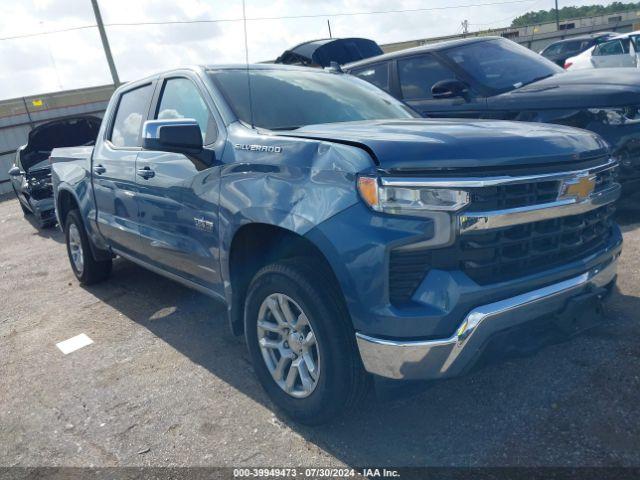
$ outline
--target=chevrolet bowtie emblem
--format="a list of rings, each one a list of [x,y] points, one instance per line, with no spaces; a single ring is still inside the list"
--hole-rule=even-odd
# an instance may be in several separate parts
[[[578,200],[582,200],[590,196],[593,191],[594,191],[596,183],[596,176],[581,176],[581,177],[565,181],[562,187],[560,198],[575,198]]]

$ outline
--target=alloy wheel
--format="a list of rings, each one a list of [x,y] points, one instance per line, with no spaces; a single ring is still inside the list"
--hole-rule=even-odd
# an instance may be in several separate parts
[[[320,376],[320,354],[315,333],[307,316],[299,305],[287,295],[279,293],[274,293],[265,298],[259,309],[257,326],[258,340],[262,355],[266,365],[274,380],[286,393],[295,398],[303,398],[308,396],[314,391]]]

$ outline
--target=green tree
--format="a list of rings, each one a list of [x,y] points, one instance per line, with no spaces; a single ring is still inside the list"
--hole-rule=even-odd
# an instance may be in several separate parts
[[[564,7],[559,9],[559,17],[561,21],[570,19],[606,15],[629,11],[640,10],[640,2],[623,3],[621,2],[614,2],[606,6],[600,5],[592,5],[577,7],[572,6]],[[513,27],[521,27],[535,24],[556,22],[555,9],[544,10],[528,12],[514,19],[511,25]]]

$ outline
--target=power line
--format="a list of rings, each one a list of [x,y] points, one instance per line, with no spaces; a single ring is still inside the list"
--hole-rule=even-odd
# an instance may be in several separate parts
[[[325,17],[336,17],[370,15],[401,13],[412,13],[448,10],[463,8],[491,6],[511,4],[529,3],[535,0],[506,0],[492,2],[458,5],[450,6],[452,5],[426,8],[349,12],[329,13],[266,17],[250,17],[245,20],[252,21],[277,20],[298,19]],[[226,19],[186,20],[168,21],[130,22],[114,23],[105,23],[105,27],[132,26],[169,25],[196,24],[203,24],[245,21],[244,18],[228,18]],[[86,29],[98,27],[95,25],[85,25],[55,30],[17,35],[0,38],[0,41],[33,37]]]

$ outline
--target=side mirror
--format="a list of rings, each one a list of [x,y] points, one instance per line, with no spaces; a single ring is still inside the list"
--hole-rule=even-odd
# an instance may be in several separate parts
[[[144,123],[142,135],[142,147],[146,150],[150,150],[190,154],[197,154],[203,151],[203,140],[201,131],[197,122],[192,119],[165,119],[161,120],[149,120]]]
[[[19,167],[14,165],[8,172],[9,176],[13,176],[14,177],[22,175],[23,173],[20,169]]]
[[[468,90],[467,85],[457,79],[450,79],[446,80],[443,80],[436,83],[431,87],[432,98],[437,99],[442,99],[458,97],[464,97]]]

